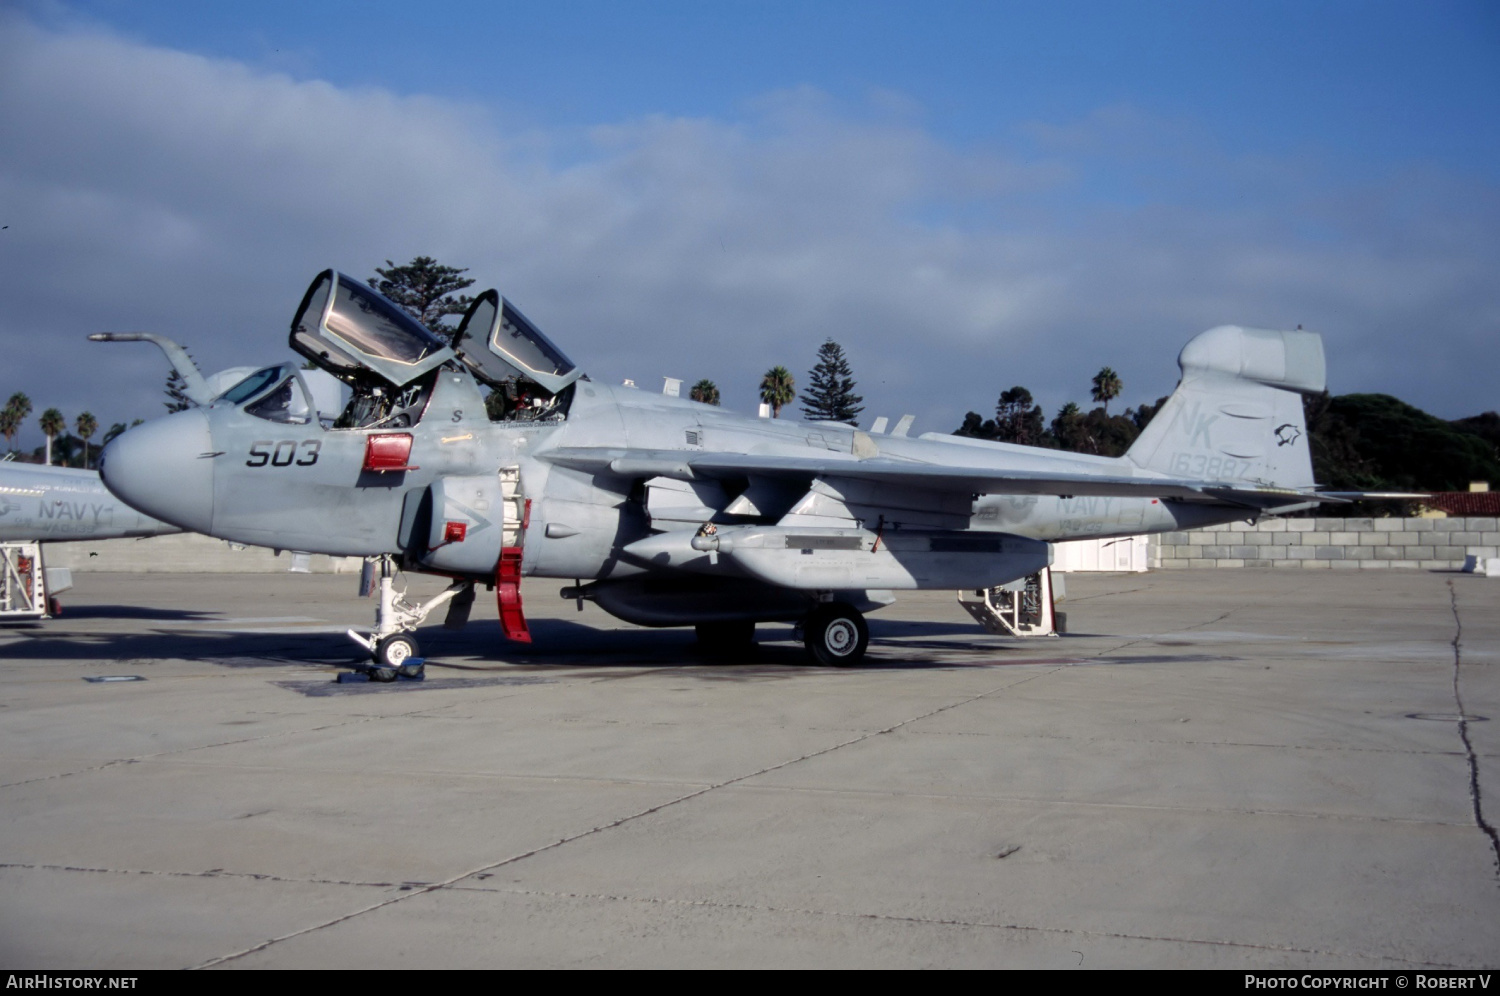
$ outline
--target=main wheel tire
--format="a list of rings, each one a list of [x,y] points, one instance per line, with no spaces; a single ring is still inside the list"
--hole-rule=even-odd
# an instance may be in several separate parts
[[[827,666],[851,666],[859,663],[865,654],[869,639],[868,627],[861,613],[851,606],[841,603],[822,604],[810,614],[803,625],[805,647],[817,663]]]
[[[739,620],[695,624],[695,629],[698,642],[704,648],[713,651],[727,651],[747,648],[754,643],[755,625],[754,620]]]
[[[395,634],[382,639],[377,645],[373,655],[374,662],[378,667],[392,669],[400,668],[410,658],[418,655],[418,645],[412,636],[402,634]]]

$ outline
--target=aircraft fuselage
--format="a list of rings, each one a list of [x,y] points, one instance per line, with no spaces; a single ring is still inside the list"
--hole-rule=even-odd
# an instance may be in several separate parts
[[[549,461],[552,451],[588,448],[677,452],[685,459],[700,450],[860,459],[876,455],[921,464],[986,466],[1002,453],[1008,466],[1039,471],[1112,461],[1021,446],[976,446],[934,433],[917,438],[868,433],[846,425],[748,417],[710,405],[580,380],[566,420],[493,423],[477,384],[465,371],[442,370],[419,423],[400,430],[413,436],[409,470],[363,470],[370,436],[385,432],[260,420],[229,404],[189,410],[138,427],[115,442],[103,460],[106,479],[181,526],[235,542],[345,556],[407,555],[420,568],[426,538],[413,536],[420,504],[431,485],[445,478],[494,476],[501,467],[519,467],[522,492],[531,505],[522,545],[524,574],[559,578],[608,578],[650,573],[651,567],[621,555],[622,549],[670,523],[698,524],[722,512],[727,499],[717,481],[700,482],[697,489],[715,491],[697,508],[651,515],[655,494],[642,495],[643,481],[670,480],[650,466],[605,474]],[[1173,530],[1244,518],[1248,512],[1151,498],[1109,496],[987,495],[966,498],[937,525],[1052,542]],[[728,516],[729,522],[775,522],[803,492],[789,483],[759,515]],[[127,479],[114,468],[150,449],[152,482]],[[498,508],[471,508],[467,543],[498,521]],[[483,576],[491,571],[445,571]]]

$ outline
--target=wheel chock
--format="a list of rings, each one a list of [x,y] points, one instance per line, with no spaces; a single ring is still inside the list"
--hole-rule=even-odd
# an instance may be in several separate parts
[[[410,658],[398,668],[364,667],[357,670],[340,672],[336,675],[335,682],[343,683],[409,681],[424,681],[426,658]]]

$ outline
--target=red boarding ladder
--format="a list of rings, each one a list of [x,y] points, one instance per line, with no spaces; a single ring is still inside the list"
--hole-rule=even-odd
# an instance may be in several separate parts
[[[520,467],[500,468],[503,511],[502,551],[497,565],[496,584],[498,608],[503,631],[508,640],[531,644],[532,639],[523,611],[521,589],[523,545],[525,531],[529,524],[531,502],[521,492]]]

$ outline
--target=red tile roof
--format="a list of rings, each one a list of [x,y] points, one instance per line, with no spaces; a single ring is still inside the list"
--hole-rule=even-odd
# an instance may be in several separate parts
[[[1462,492],[1440,492],[1431,494],[1423,503],[1431,508],[1443,511],[1452,516],[1500,516],[1500,491],[1480,492]]]

